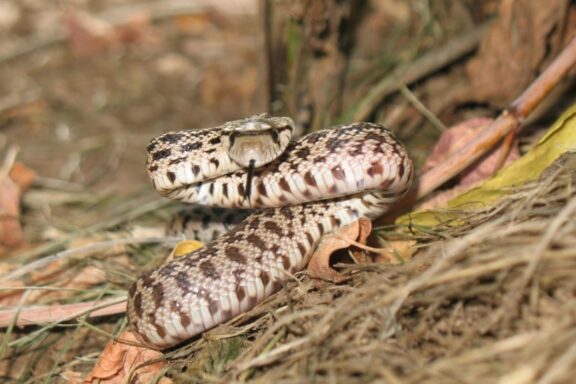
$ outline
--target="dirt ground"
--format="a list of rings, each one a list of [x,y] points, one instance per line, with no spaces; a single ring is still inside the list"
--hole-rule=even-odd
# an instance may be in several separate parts
[[[302,133],[353,120],[379,121],[392,129],[407,146],[420,169],[444,129],[474,117],[496,117],[558,54],[576,32],[576,6],[571,1],[555,0],[544,5],[537,1],[421,1],[377,0],[350,2],[175,1],[91,0],[48,2],[37,0],[0,0],[0,145],[2,156],[2,182],[9,174],[22,191],[0,186],[0,205],[5,216],[0,235],[0,311],[36,305],[59,306],[123,296],[137,274],[160,263],[174,241],[163,241],[163,228],[180,205],[161,199],[153,190],[145,170],[146,146],[153,136],[169,131],[210,126],[264,112],[291,115]],[[376,264],[343,267],[350,277],[342,284],[325,283],[321,288],[304,273],[254,311],[207,333],[204,337],[164,355],[164,382],[238,382],[543,383],[569,383],[576,373],[576,192],[575,156],[567,154],[537,180],[520,187],[492,206],[461,214],[459,225],[445,224],[409,234],[417,254],[399,266]],[[80,382],[90,372],[108,341],[126,328],[124,313],[100,317],[44,321],[24,327],[4,323],[0,345],[0,383]],[[527,120],[518,140],[518,156],[524,155],[575,99],[573,71]],[[157,239],[139,243],[124,240],[137,238]],[[375,228],[376,234],[389,235],[388,229]]]

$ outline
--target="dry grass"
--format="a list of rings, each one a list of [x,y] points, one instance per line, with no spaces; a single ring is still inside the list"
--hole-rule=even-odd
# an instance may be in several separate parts
[[[575,375],[576,312],[576,156],[568,156],[547,171],[542,179],[516,191],[495,207],[469,215],[465,226],[435,228],[426,235],[419,235],[423,249],[414,259],[399,267],[383,266],[360,267],[348,283],[315,289],[307,277],[302,279],[239,321],[235,328],[219,327],[186,348],[172,352],[176,366],[183,366],[187,372],[177,374],[178,379],[204,382],[252,379],[256,382],[376,382],[407,383],[487,382],[516,383],[535,382],[548,383],[567,382]]]
[[[302,272],[279,293],[249,313],[204,334],[200,339],[164,354],[169,363],[169,374],[177,382],[289,382],[494,383],[568,383],[575,374],[576,341],[576,155],[568,154],[544,172],[540,180],[511,191],[508,197],[484,211],[461,214],[457,224],[449,223],[412,234],[421,249],[413,259],[400,266],[375,265],[346,267],[351,277],[346,283],[319,288]],[[4,334],[0,347],[4,375],[28,383],[45,382],[82,375],[89,371],[106,342],[126,328],[125,317],[121,315],[92,320],[82,319],[19,329],[10,327]],[[62,252],[67,257],[59,267],[63,272],[44,284],[55,287],[36,300],[45,304],[73,303],[121,296],[134,277],[157,262],[159,247],[133,244],[126,249],[123,231],[117,232],[121,239],[102,242],[114,247],[93,246],[94,239],[78,228],[77,236],[85,239],[84,252],[71,250]],[[116,215],[117,198],[102,204],[101,216],[105,217],[107,212],[116,217],[111,226],[124,226],[123,222],[163,223],[175,207],[171,206],[149,210],[147,205],[135,206],[125,201],[126,214]],[[75,289],[60,284],[62,277],[81,275],[89,266],[105,272],[105,279],[99,285]],[[99,228],[107,236],[114,236],[109,227],[102,224]],[[28,289],[21,302],[35,293]],[[125,255],[131,256],[131,266],[126,266]]]
[[[201,338],[167,353],[170,376],[177,382],[268,382],[511,383],[568,383],[576,373],[576,186],[574,155],[535,182],[512,192],[507,199],[484,211],[463,214],[458,225],[448,224],[412,234],[422,250],[403,266],[374,265],[345,267],[352,275],[346,283],[319,288],[303,273],[267,302],[234,321],[207,332]],[[22,34],[4,35],[4,41],[26,49],[16,56],[3,54],[0,86],[5,95],[0,102],[1,150],[16,144],[21,148],[17,159],[40,173],[35,187],[24,195],[22,221],[28,244],[10,254],[0,266],[12,268],[0,280],[10,277],[22,284],[13,295],[21,299],[1,306],[59,305],[122,297],[137,274],[161,262],[167,250],[156,244],[142,244],[158,235],[133,240],[133,227],[164,226],[178,206],[159,198],[148,184],[143,164],[146,144],[154,135],[170,130],[206,126],[262,112],[264,103],[259,22],[254,15],[218,17],[218,12],[191,12],[188,18],[161,18],[142,29],[156,35],[160,44],[137,46],[83,58],[76,57],[63,42],[40,49],[34,44],[54,29],[46,20],[60,20],[64,7],[49,6],[32,11],[22,7]],[[429,32],[428,11],[414,3],[413,13],[396,37],[385,34],[392,20],[371,11],[372,24],[357,41],[355,64],[373,63],[363,69],[361,65],[350,73],[350,99],[342,115],[352,115],[355,102],[361,102],[379,78],[385,86],[390,65],[400,65],[407,87],[446,124],[466,120],[467,109],[460,115],[461,97],[477,94],[462,85],[462,61],[447,72],[429,64],[444,51],[439,36],[448,41],[461,34],[457,27],[455,37]],[[0,339],[0,383],[47,383],[82,377],[91,369],[107,341],[127,328],[124,315],[93,319],[78,319],[4,330]],[[385,122],[411,143],[414,157],[420,164],[427,154],[419,140],[430,144],[433,140],[420,115],[400,96],[389,97],[395,85],[378,96],[387,100],[375,112],[376,120]],[[481,108],[486,101],[472,99],[475,115],[491,115],[494,111]],[[89,0],[94,8],[115,9],[118,2]],[[476,30],[473,41],[449,61],[458,60],[477,44]],[[74,286],[87,270],[97,275]],[[1,286],[0,296],[14,292],[11,286]],[[447,20],[467,20],[449,12]],[[501,59],[511,61],[507,50]],[[11,2],[19,10],[20,1]]]

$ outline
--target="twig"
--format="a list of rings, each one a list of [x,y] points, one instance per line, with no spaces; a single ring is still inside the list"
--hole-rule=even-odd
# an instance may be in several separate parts
[[[569,43],[560,54],[550,65],[516,100],[511,103],[509,108],[503,111],[501,115],[472,141],[467,144],[447,158],[441,163],[421,176],[416,194],[417,198],[423,197],[450,179],[480,157],[488,150],[496,145],[503,137],[517,129],[526,118],[554,87],[568,72],[576,63],[576,36]]]
[[[406,85],[402,84],[399,89],[402,94],[414,107],[419,112],[428,120],[437,131],[441,133],[448,128],[434,115],[434,113],[427,108],[410,90]]]
[[[478,45],[482,37],[488,28],[486,23],[462,37],[452,40],[442,47],[436,48],[425,54],[417,60],[404,67],[397,70],[392,74],[384,78],[371,89],[366,96],[359,104],[353,118],[354,121],[365,121],[383,99],[393,93],[399,90],[399,87],[404,84],[410,84],[448,65],[474,50]]]

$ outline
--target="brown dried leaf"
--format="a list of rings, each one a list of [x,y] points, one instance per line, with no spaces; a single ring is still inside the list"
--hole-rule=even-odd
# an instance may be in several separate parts
[[[151,23],[149,15],[144,13],[138,13],[140,14],[135,14],[127,21],[115,27],[115,34],[116,40],[120,42],[123,45],[151,45],[158,42],[159,38]]]
[[[385,248],[373,248],[366,245],[367,241],[372,229],[372,224],[370,220],[362,216],[360,219],[346,226],[341,227],[338,231],[330,235],[325,236],[312,256],[308,266],[308,271],[311,277],[337,283],[349,278],[331,267],[339,261],[333,260],[337,251],[347,249],[352,260],[358,264],[381,263],[398,264],[412,257],[413,251],[414,241],[395,241],[387,242]]]
[[[136,14],[121,24],[115,25],[95,17],[87,13],[76,10],[70,10],[65,14],[64,21],[69,43],[72,51],[76,56],[83,57],[90,57],[98,55],[109,50],[128,45],[134,45],[155,43],[157,39],[156,33],[154,32],[147,14]]]
[[[502,144],[489,151],[482,157],[468,167],[457,176],[457,185],[450,189],[442,192],[418,208],[420,209],[429,209],[435,207],[442,206],[449,200],[459,194],[462,193],[495,174],[501,166],[507,165],[520,157],[519,150],[515,141],[510,147],[506,147]],[[446,130],[438,140],[431,154],[426,161],[422,168],[423,173],[436,166],[464,145],[473,140],[484,128],[490,124],[493,120],[488,118],[473,118]]]
[[[210,12],[179,15],[178,15],[172,19],[174,25],[179,32],[192,35],[200,35],[214,31],[217,27],[217,23],[220,17],[216,12]]]
[[[72,51],[76,56],[83,57],[95,56],[105,51],[115,43],[112,37],[112,27],[108,24],[91,16],[86,13],[78,11],[68,11],[64,17],[64,25],[66,29],[70,46]]]
[[[336,251],[351,247],[351,241],[364,244],[372,229],[372,225],[369,219],[363,217],[348,225],[341,227],[338,231],[333,234],[325,236],[312,256],[308,266],[308,271],[311,276],[320,279],[335,282],[340,282],[348,278],[331,267],[331,258]],[[360,263],[366,263],[369,261],[364,253],[355,251],[353,254],[354,258]]]
[[[88,302],[68,304],[34,305],[22,307],[13,307],[0,310],[0,328],[9,326],[14,321],[16,313],[18,315],[15,324],[20,327],[57,322],[67,321],[76,318],[87,315],[91,317],[96,317],[107,316],[125,313],[126,309],[126,304],[125,300],[113,299],[103,299]]]
[[[5,286],[15,288],[34,285],[47,285],[53,288],[67,288],[62,290],[35,290],[28,293],[26,302],[38,304],[44,302],[53,302],[57,300],[62,300],[73,296],[77,293],[68,289],[85,289],[90,288],[107,281],[106,273],[99,267],[90,265],[86,266],[81,269],[75,268],[70,268],[69,260],[61,259],[57,259],[44,266],[43,268],[36,270],[30,272],[26,280],[26,284],[19,280],[6,282]],[[117,245],[109,248],[106,252],[110,260],[112,257],[117,265],[130,265],[130,260],[127,254],[127,249],[126,245]],[[0,305],[14,305],[18,303],[24,291],[20,289],[18,290],[6,290],[0,291]],[[69,249],[88,247],[95,242],[103,240],[103,238],[97,236],[86,238],[76,239],[70,243]],[[0,275],[3,266],[0,263]],[[104,238],[109,239],[110,235]]]
[[[136,346],[140,344],[136,336],[131,332],[128,331],[121,334],[118,339],[120,341],[110,341],[101,353],[96,365],[83,381],[88,384],[93,383],[101,383],[110,384],[132,382],[138,382],[145,383],[150,382],[160,375],[167,364],[162,358],[162,353],[148,348]],[[157,382],[164,384],[173,383],[170,379],[163,377]]]
[[[23,191],[27,190],[32,184],[37,176],[36,172],[20,163],[16,162],[12,167],[9,173],[9,177],[17,184],[19,188]]]
[[[23,240],[22,235],[22,231],[19,220],[20,214],[20,203],[21,195],[33,182],[36,177],[36,173],[22,164],[15,162],[7,176],[0,180],[0,244],[9,247],[15,247],[22,244]]]
[[[9,178],[6,178],[0,182],[0,208],[1,212],[0,221],[0,242],[4,245],[10,247],[14,247],[18,245],[22,242],[22,233],[19,220],[20,190],[18,186]]]
[[[74,296],[75,292],[68,289],[86,289],[106,281],[106,275],[104,271],[94,266],[88,266],[80,270],[68,271],[68,264],[58,260],[49,264],[40,271],[30,272],[30,277],[25,284],[22,280],[9,281],[4,283],[4,288],[20,288],[27,286],[48,284],[53,288],[67,288],[62,290],[35,290],[28,293],[26,303],[38,303],[59,300]],[[15,305],[20,302],[22,296],[25,291],[21,289],[10,290],[4,289],[0,293],[0,305],[5,306]],[[127,263],[129,258],[125,258]]]
[[[478,55],[470,61],[466,68],[472,89],[470,93],[475,101],[488,102],[500,108],[504,107],[515,97],[528,86],[545,64],[546,59],[555,56],[562,43],[557,35],[565,31],[563,27],[565,12],[568,8],[568,0],[553,0],[546,2],[546,6],[539,0],[511,0],[501,2],[497,22],[493,24],[483,40]]]

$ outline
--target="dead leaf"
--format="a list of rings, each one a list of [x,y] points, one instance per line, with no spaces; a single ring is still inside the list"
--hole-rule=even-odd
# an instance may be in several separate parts
[[[511,0],[500,2],[499,16],[482,41],[478,55],[470,61],[466,68],[472,89],[469,94],[475,102],[488,102],[499,108],[504,108],[515,97],[523,91],[538,74],[539,70],[546,66],[547,60],[556,56],[559,50],[564,44],[559,37],[564,33],[566,37],[570,36],[564,25],[565,14],[568,9],[566,0],[550,0],[544,8],[540,0]]]
[[[22,234],[19,219],[20,191],[19,187],[9,178],[6,178],[0,182],[0,208],[2,213],[0,217],[0,240],[3,245],[10,247],[14,247],[18,245],[22,242]]]
[[[487,153],[482,157],[468,167],[457,176],[457,185],[450,189],[435,195],[433,199],[427,201],[418,208],[420,209],[429,209],[435,207],[442,206],[449,200],[455,196],[462,193],[490,177],[494,175],[499,169],[499,167],[507,165],[520,157],[520,153],[516,142],[514,142],[510,148],[506,148],[501,144]],[[421,172],[424,173],[428,170],[433,168],[442,162],[461,147],[475,138],[484,128],[490,124],[493,120],[488,118],[473,118],[448,129],[442,134],[422,168]]]
[[[180,257],[203,247],[205,245],[201,242],[196,240],[182,240],[175,246],[169,259]]]
[[[367,244],[368,237],[370,236],[372,229],[372,224],[370,220],[366,218],[362,217],[357,220],[358,225],[358,229],[356,237],[351,239],[362,245]],[[357,263],[361,264],[365,264],[371,261],[366,252],[359,248],[355,247],[351,247],[350,250],[353,258]]]
[[[341,227],[338,231],[333,234],[325,236],[321,241],[315,252],[313,254],[308,265],[308,271],[311,277],[338,283],[344,281],[347,277],[331,267],[331,258],[334,253],[339,250],[349,248],[351,243],[347,240],[359,241],[361,236],[365,241],[366,235],[360,232],[367,230],[368,234],[371,232],[371,221],[365,218],[361,218],[351,224]]]
[[[23,243],[22,231],[19,219],[20,217],[20,206],[21,194],[30,187],[36,177],[36,173],[22,164],[15,162],[5,177],[0,180],[0,244],[7,247],[16,247]]]
[[[148,348],[137,346],[141,344],[132,332],[126,331],[119,336],[117,341],[110,341],[101,353],[96,365],[83,381],[85,384],[96,383],[113,384],[117,383],[136,382],[147,383],[152,381],[161,375],[163,370],[167,367],[167,363],[162,357],[162,353]],[[164,384],[173,383],[170,379],[163,377],[156,382]]]
[[[17,184],[22,191],[27,190],[33,183],[37,176],[36,172],[20,163],[16,162],[12,167],[9,173],[10,178]]]
[[[8,281],[3,284],[5,289],[0,292],[0,305],[5,306],[15,305],[20,302],[22,296],[25,290],[20,289],[10,290],[6,288],[22,288],[26,286],[41,285],[48,285],[52,288],[66,288],[61,290],[56,289],[46,290],[35,290],[28,293],[26,303],[39,303],[65,299],[78,294],[71,289],[87,289],[106,281],[106,273],[101,269],[94,266],[89,266],[85,267],[80,270],[76,269],[70,270],[67,263],[63,263],[58,260],[49,264],[41,270],[30,273],[30,277],[25,283],[21,280]],[[130,261],[125,256],[125,263]]]
[[[64,25],[66,29],[70,46],[74,55],[81,57],[86,57],[98,55],[108,49],[114,42],[111,36],[111,26],[85,13],[77,11],[68,11],[64,17]]]
[[[191,35],[200,35],[210,33],[214,33],[222,22],[219,22],[221,17],[215,12],[210,11],[203,13],[199,13],[178,15],[173,18],[173,23],[179,32]]]
[[[158,39],[156,34],[153,30],[148,15],[141,13],[133,15],[127,20],[116,25],[95,17],[87,13],[76,10],[69,10],[64,17],[64,23],[67,33],[68,39],[72,52],[79,57],[89,57],[96,56],[109,50],[129,45],[140,45],[156,43]]]
[[[490,179],[449,201],[445,209],[414,210],[396,219],[395,224],[403,226],[409,226],[418,233],[419,228],[432,228],[443,223],[449,223],[452,227],[465,224],[462,220],[468,213],[480,209],[485,209],[509,195],[513,191],[517,191],[518,187],[534,181],[541,177],[542,173],[558,159],[566,153],[573,151],[576,146],[576,105],[573,105],[561,115],[540,140],[525,154]]]
[[[395,242],[396,249],[390,249],[387,247],[383,249],[372,248],[366,245],[367,239],[370,234],[372,229],[372,225],[369,219],[363,217],[352,223],[343,227],[333,234],[325,236],[312,256],[308,266],[308,272],[312,277],[337,283],[343,281],[349,277],[339,272],[332,267],[337,261],[333,260],[335,253],[340,250],[344,249],[348,249],[353,260],[358,264],[377,263],[390,263],[397,264],[400,251],[402,259],[411,257],[411,248],[407,250],[408,245],[403,244],[403,248]],[[369,256],[367,251],[373,253],[377,256]]]
[[[89,265],[78,268],[71,268],[69,260],[61,259],[56,259],[40,269],[31,271],[26,279],[26,283],[20,280],[5,282],[6,287],[20,288],[25,286],[44,285],[53,288],[67,288],[62,290],[35,290],[28,293],[26,303],[32,303],[39,304],[45,302],[53,302],[71,297],[78,294],[70,289],[87,289],[107,281],[107,277],[105,271],[97,266]],[[128,255],[128,247],[124,244],[109,247],[105,253],[108,260],[112,259],[116,265],[129,266],[130,262]],[[24,290],[20,289],[12,290],[6,290],[0,291],[0,305],[9,306],[19,303]],[[98,236],[76,239],[71,242],[68,249],[88,247],[92,244],[114,236],[109,234],[104,237]],[[84,256],[80,254],[78,258]]]
[[[125,22],[116,26],[115,29],[115,35],[117,40],[123,45],[151,45],[157,43],[159,40],[157,33],[152,26],[149,15],[145,13],[139,13],[131,16],[131,18]]]
[[[65,304],[59,304],[22,306],[0,309],[0,327],[7,327],[15,321],[15,325],[19,327],[65,321],[85,316],[92,317],[98,317],[107,316],[124,313],[126,312],[126,303],[125,299],[115,298],[117,299],[105,299],[79,303]]]

